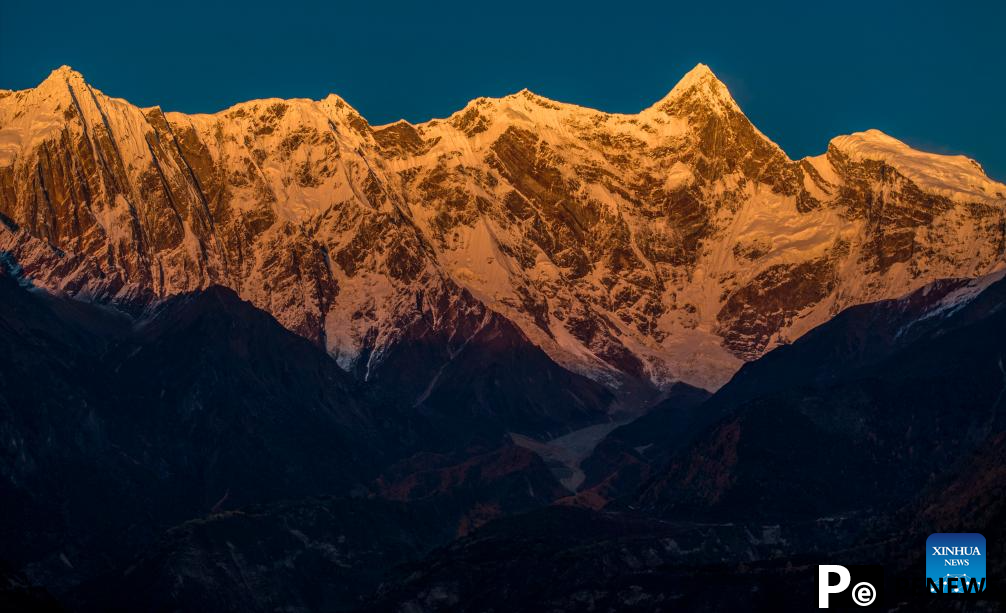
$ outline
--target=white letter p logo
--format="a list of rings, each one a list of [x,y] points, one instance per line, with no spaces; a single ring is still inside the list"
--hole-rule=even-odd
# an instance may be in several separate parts
[[[851,576],[849,571],[846,567],[839,565],[819,565],[818,581],[819,597],[819,608],[829,608],[829,595],[835,593],[839,593],[848,588],[851,582]],[[828,580],[830,574],[838,574],[839,580],[837,584],[830,584]]]

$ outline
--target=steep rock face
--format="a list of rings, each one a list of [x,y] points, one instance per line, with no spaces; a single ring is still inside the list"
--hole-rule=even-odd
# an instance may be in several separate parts
[[[610,114],[548,100],[526,90],[500,99],[479,98],[447,119],[374,127],[340,98],[251,101],[208,116],[139,108],[102,94],[65,66],[37,87],[0,96],[0,244],[36,283],[93,298],[134,304],[220,283],[273,314],[283,325],[323,346],[347,368],[369,377],[409,329],[424,324],[432,337],[453,338],[459,329],[477,330],[487,309],[511,321],[532,341],[565,367],[613,385],[641,379],[664,387],[679,379],[708,388],[718,387],[744,362],[797,337],[850,305],[901,295],[937,278],[975,276],[993,270],[1002,259],[1005,187],[987,178],[977,164],[963,157],[924,154],[876,131],[835,138],[824,155],[795,162],[753,126],[709,69],[699,64],[663,99],[635,116]]]

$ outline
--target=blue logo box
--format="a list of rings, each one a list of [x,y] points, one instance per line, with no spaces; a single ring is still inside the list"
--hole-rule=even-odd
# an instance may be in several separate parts
[[[978,533],[935,533],[928,537],[926,545],[927,557],[926,569],[928,590],[932,593],[955,594],[960,595],[981,593],[987,589],[986,576],[986,559],[987,553],[985,537]]]

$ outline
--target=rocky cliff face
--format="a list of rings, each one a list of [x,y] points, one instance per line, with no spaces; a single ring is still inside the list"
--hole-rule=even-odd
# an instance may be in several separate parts
[[[699,64],[661,101],[636,115],[610,114],[548,100],[526,90],[500,99],[477,99],[447,119],[373,127],[341,98],[251,101],[211,115],[168,113],[106,96],[69,68],[60,68],[35,89],[0,93],[0,246],[7,264],[44,287],[91,299],[138,305],[213,284],[224,284],[275,316],[284,326],[324,347],[346,368],[371,378],[398,343],[420,333],[457,349],[501,315],[561,365],[615,386],[634,380],[665,386],[679,380],[709,388],[719,387],[741,364],[801,335],[847,306],[905,294],[936,278],[977,276],[998,267],[1003,251],[1006,186],[991,181],[971,159],[920,153],[875,130],[834,139],[820,157],[794,161],[754,127],[708,68]]]

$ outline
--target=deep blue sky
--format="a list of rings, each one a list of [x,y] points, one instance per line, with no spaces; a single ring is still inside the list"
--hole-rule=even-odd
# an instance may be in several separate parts
[[[707,63],[726,83],[752,121],[794,157],[820,153],[833,135],[876,127],[925,150],[965,153],[981,161],[991,175],[1006,180],[1006,2],[893,2],[888,0],[784,3],[671,2],[427,1],[342,2],[250,1],[233,5],[187,0],[146,3],[100,1],[46,2],[7,0],[0,3],[0,87],[18,89],[33,86],[60,64],[70,64],[101,90],[136,103],[190,112],[214,111],[246,99],[269,96],[318,98],[337,92],[376,125],[400,118],[416,121],[448,115],[474,97],[503,95],[525,87],[551,98],[615,112],[636,112],[660,98],[697,62]]]

